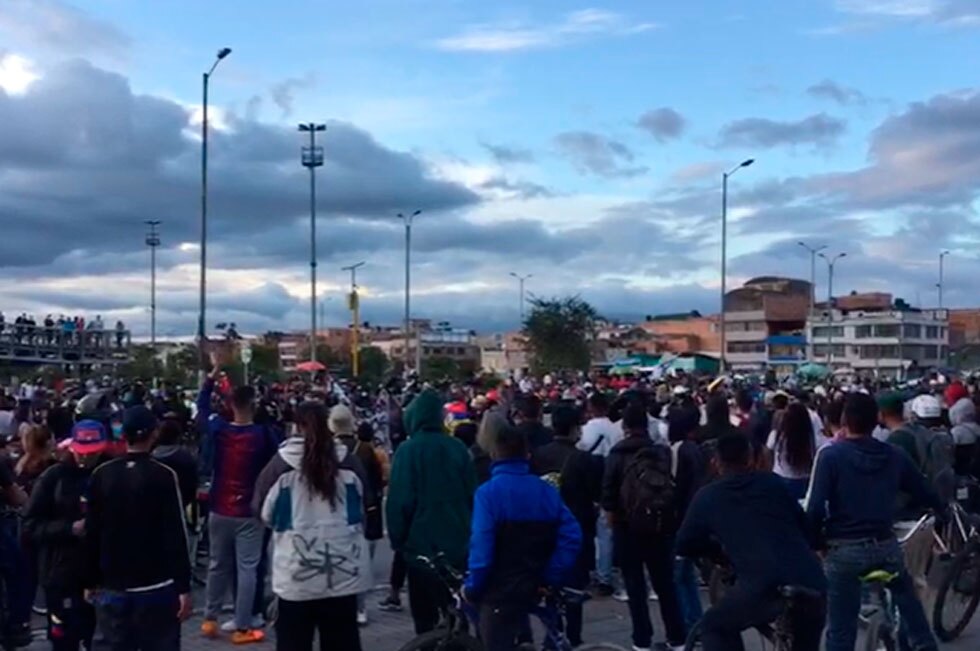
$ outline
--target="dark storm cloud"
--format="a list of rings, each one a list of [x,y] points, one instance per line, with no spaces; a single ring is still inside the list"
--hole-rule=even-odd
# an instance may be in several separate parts
[[[866,96],[859,90],[839,84],[829,79],[826,79],[807,88],[806,93],[812,97],[830,100],[842,105],[849,105],[853,104],[862,105],[866,104],[868,100]]]
[[[498,144],[493,144],[485,142],[479,143],[494,159],[498,164],[525,163],[529,163],[534,161],[535,157],[532,151],[527,149]]]
[[[199,187],[199,148],[188,125],[189,115],[181,106],[160,98],[133,94],[124,78],[77,59],[52,69],[20,96],[0,95],[0,214],[6,236],[0,240],[0,266],[47,262],[73,249],[123,251],[140,245],[141,239],[125,239],[144,219],[164,220],[170,241],[196,241]],[[210,203],[211,235],[215,242],[233,233],[260,232],[305,214],[308,202],[307,172],[299,164],[300,136],[291,129],[271,126],[229,116],[230,131],[212,131],[210,146]],[[325,165],[319,170],[318,207],[323,214],[343,214],[375,219],[412,206],[432,212],[477,203],[478,197],[464,186],[433,178],[424,162],[412,155],[386,149],[365,132],[347,123],[331,122],[319,139],[325,150]]]
[[[680,113],[668,107],[663,107],[648,111],[639,117],[637,126],[651,135],[659,142],[663,143],[680,137],[686,126],[686,120]]]
[[[757,148],[770,148],[780,146],[812,145],[820,148],[832,144],[845,132],[846,122],[823,113],[819,113],[796,121],[780,121],[762,118],[747,118],[734,121],[723,127],[718,138],[718,145],[722,147]]]
[[[581,172],[609,178],[638,176],[646,171],[646,167],[631,166],[635,159],[634,153],[624,144],[596,133],[584,131],[563,132],[554,137],[555,143],[561,153]]]
[[[272,102],[280,109],[282,118],[290,117],[293,112],[296,92],[302,90],[310,88],[315,85],[315,78],[312,74],[308,74],[302,77],[292,77],[281,81],[273,85],[269,92]]]
[[[130,38],[111,25],[94,18],[71,4],[57,0],[3,0],[0,4],[0,32],[8,43],[15,43],[62,54],[80,55],[107,54],[115,56],[125,53],[131,45]]]

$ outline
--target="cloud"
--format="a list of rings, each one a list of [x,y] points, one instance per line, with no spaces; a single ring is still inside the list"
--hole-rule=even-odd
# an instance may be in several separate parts
[[[652,135],[657,141],[662,143],[680,137],[686,126],[686,120],[680,113],[668,107],[663,107],[648,111],[639,117],[637,123],[638,127]]]
[[[554,192],[542,185],[533,182],[521,180],[514,181],[502,176],[496,176],[488,179],[479,184],[480,188],[486,190],[493,190],[502,192],[506,196],[515,196],[526,199],[535,198],[544,198],[554,196]]]
[[[528,163],[533,162],[535,158],[533,152],[528,149],[504,145],[481,142],[481,146],[493,157],[496,162],[500,164],[523,163]]]
[[[559,133],[554,140],[560,152],[581,172],[589,173],[608,178],[636,176],[645,172],[645,167],[631,166],[635,159],[633,152],[623,143],[592,132],[581,131]]]
[[[836,7],[839,12],[869,19],[877,19],[893,21],[920,22],[956,27],[980,26],[980,4],[975,0],[836,0]]]
[[[442,50],[461,52],[510,52],[559,47],[602,37],[633,35],[654,29],[656,25],[652,23],[633,23],[621,14],[594,8],[567,13],[559,22],[530,25],[524,23],[485,24],[469,26],[458,34],[440,39],[435,42],[435,47]]]
[[[811,96],[820,99],[827,99],[835,102],[841,105],[848,105],[852,104],[863,105],[868,102],[868,98],[859,90],[839,84],[829,79],[826,79],[807,88],[806,93]]]
[[[759,148],[770,148],[780,146],[812,145],[816,147],[824,147],[832,144],[845,132],[846,124],[843,120],[820,113],[795,121],[779,121],[763,118],[747,118],[734,121],[724,126],[719,134],[718,145],[722,147]]]
[[[720,176],[725,169],[725,164],[718,161],[704,161],[683,166],[673,172],[670,177],[673,182],[681,185],[699,181],[708,178],[712,178]]]
[[[286,118],[292,116],[295,98],[295,93],[300,90],[309,89],[315,85],[315,78],[312,74],[308,74],[302,77],[291,77],[274,84],[270,90],[270,97],[273,103],[280,109],[282,118]]]
[[[0,5],[0,32],[9,43],[14,43],[63,55],[83,56],[96,55],[107,55],[118,57],[125,55],[130,47],[131,41],[129,37],[110,24],[97,19],[71,4],[57,0],[4,0]]]

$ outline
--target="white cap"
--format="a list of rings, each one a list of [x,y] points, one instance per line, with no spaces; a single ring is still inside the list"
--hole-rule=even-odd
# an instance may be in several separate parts
[[[942,414],[942,407],[937,397],[930,395],[920,395],[913,399],[911,403],[911,409],[913,414],[917,417],[923,419],[929,419],[940,418]]]

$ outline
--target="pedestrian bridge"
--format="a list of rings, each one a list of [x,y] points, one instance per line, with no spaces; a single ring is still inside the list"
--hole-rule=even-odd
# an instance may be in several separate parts
[[[8,325],[0,332],[0,362],[34,365],[117,365],[130,361],[131,332],[125,330],[94,330],[68,331],[61,328],[47,328],[40,326]]]

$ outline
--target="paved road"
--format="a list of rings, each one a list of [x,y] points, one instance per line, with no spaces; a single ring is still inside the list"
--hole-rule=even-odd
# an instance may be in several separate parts
[[[380,588],[369,600],[369,625],[362,630],[362,646],[365,651],[396,651],[412,637],[412,623],[406,607],[406,613],[384,613],[377,610],[377,604],[385,594],[383,586],[387,583],[390,554],[386,547],[379,546],[374,565],[376,581]],[[587,642],[612,642],[629,650],[631,628],[626,604],[609,599],[594,599],[585,605],[585,626],[584,637]],[[188,651],[210,651],[228,648],[228,641],[211,641],[202,639],[198,633],[201,617],[197,616],[185,624],[183,650]],[[961,651],[975,651],[980,648],[980,615],[977,616],[966,633],[953,644],[941,645],[942,649]],[[663,627],[660,622],[656,603],[650,603],[657,639],[662,641]],[[746,634],[745,639],[748,651],[762,650],[757,635]],[[274,632],[270,630],[268,641],[252,647],[258,649],[275,649]],[[30,647],[30,651],[41,651],[48,648],[46,642],[37,642]],[[195,594],[195,605],[203,606],[203,594]]]

